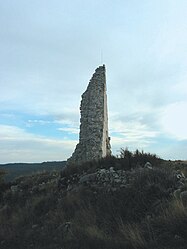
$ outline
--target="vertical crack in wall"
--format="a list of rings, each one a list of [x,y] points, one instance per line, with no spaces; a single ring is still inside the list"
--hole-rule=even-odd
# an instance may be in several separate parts
[[[74,152],[70,158],[67,161],[68,164],[74,163],[79,164],[86,161],[97,159],[107,156],[111,154],[110,139],[108,135],[108,120],[107,105],[106,82],[106,71],[104,65],[97,68],[90,81],[86,90],[82,95],[82,98],[80,108],[81,113],[80,126],[79,142],[76,147]]]

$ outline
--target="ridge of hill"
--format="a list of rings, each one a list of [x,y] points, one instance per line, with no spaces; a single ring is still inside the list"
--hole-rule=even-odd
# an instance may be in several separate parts
[[[23,249],[112,249],[161,249],[186,249],[187,241],[187,167],[181,162],[165,161],[152,154],[137,151],[133,153],[127,150],[122,150],[120,157],[111,156],[97,161],[91,161],[78,166],[74,165],[66,167],[62,171],[44,172],[18,178],[11,183],[1,183],[0,194],[0,249],[6,249],[14,248]]]
[[[62,170],[66,163],[66,161],[49,161],[51,162],[33,163],[14,163],[0,164],[0,170],[2,170],[5,172],[5,176],[4,177],[5,181],[10,182],[8,181],[13,181],[16,177],[30,175],[44,170],[49,171],[58,170],[56,171]]]

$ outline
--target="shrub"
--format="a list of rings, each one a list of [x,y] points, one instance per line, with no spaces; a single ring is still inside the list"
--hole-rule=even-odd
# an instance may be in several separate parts
[[[128,148],[124,149],[122,148],[120,152],[120,164],[122,164],[124,169],[128,169],[133,168],[140,166],[144,166],[146,162],[150,162],[153,166],[158,166],[163,160],[159,158],[156,154],[146,153],[143,151],[139,152],[141,151],[137,150],[133,152],[129,151]]]

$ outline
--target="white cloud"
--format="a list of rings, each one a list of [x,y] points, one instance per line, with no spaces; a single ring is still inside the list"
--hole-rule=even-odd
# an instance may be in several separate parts
[[[144,140],[148,138],[153,138],[157,136],[159,132],[152,129],[145,124],[141,122],[141,119],[139,120],[135,119],[130,121],[127,119],[126,121],[124,120],[116,120],[118,119],[112,120],[110,122],[110,132],[114,134],[114,133],[119,134],[127,140],[125,141],[134,142],[136,143],[139,140]]]
[[[76,107],[77,106],[75,109],[73,106],[71,108],[67,108],[67,107],[62,109],[60,114],[60,111],[59,114],[54,115],[54,123],[60,124],[63,125],[67,125],[73,127],[77,127],[79,126],[79,122],[80,116],[79,118],[80,113],[79,108],[79,104],[80,104],[78,100]]]
[[[53,122],[52,121],[39,119],[40,120],[36,119],[31,119],[33,120],[29,119],[26,123],[26,127],[29,127],[30,128],[36,125],[43,125],[41,126],[52,124]]]
[[[47,161],[66,160],[71,154],[77,142],[78,141],[65,139],[64,140],[52,139],[43,136],[39,136],[29,133],[24,130],[17,127],[13,126],[0,125],[0,153],[1,163],[16,162],[36,162]]]
[[[79,134],[79,129],[77,128],[69,127],[66,127],[62,128],[58,128],[59,131],[64,131],[68,133],[69,134]]]
[[[187,101],[183,101],[179,102],[173,103],[164,108],[163,111],[160,117],[160,122],[162,126],[164,131],[174,137],[180,140],[184,140],[187,139],[187,118],[186,114],[187,106]]]
[[[154,144],[154,140],[159,133],[159,132],[153,129],[152,129],[145,124],[141,122],[141,120],[142,119],[138,120],[134,116],[134,120],[119,120],[113,117],[113,118],[110,122],[110,128],[111,144],[114,155],[115,154],[119,152],[120,148],[124,148],[127,147],[132,150],[148,148],[153,142]]]

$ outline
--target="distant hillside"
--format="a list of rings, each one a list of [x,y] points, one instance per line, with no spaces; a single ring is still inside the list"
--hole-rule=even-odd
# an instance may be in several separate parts
[[[48,171],[50,172],[54,170],[58,170],[56,171],[62,170],[66,163],[66,161],[55,161],[51,162],[33,163],[16,163],[4,164],[0,164],[0,169],[4,170],[6,173],[5,178],[4,176],[5,181],[13,181],[16,177],[29,175],[35,173],[43,171]]]

